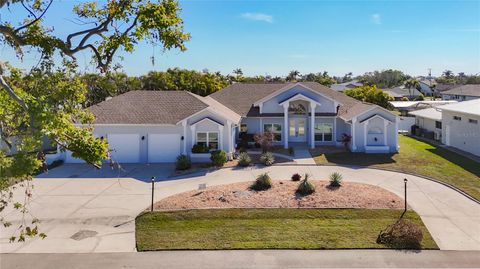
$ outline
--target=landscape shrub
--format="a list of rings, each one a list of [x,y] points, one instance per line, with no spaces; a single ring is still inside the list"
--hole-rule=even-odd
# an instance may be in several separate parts
[[[251,189],[258,191],[262,191],[270,189],[272,186],[272,181],[268,173],[263,173],[258,176],[255,181],[251,186]]]
[[[274,134],[271,132],[265,132],[263,133],[255,134],[254,136],[254,140],[256,144],[260,145],[261,149],[262,147],[262,152],[265,153],[270,150],[272,149],[273,145]]]
[[[301,179],[301,175],[297,173],[296,173],[292,175],[291,180],[294,181],[300,181]]]
[[[297,193],[301,194],[302,195],[309,195],[315,192],[315,185],[308,180],[310,176],[309,174],[305,174],[304,177],[304,178],[300,183],[297,189]]]
[[[183,154],[180,154],[176,159],[176,169],[179,170],[186,170],[190,168],[191,166],[191,161],[189,157]]]
[[[192,153],[208,153],[209,151],[209,149],[205,146],[197,144],[192,147]]]
[[[377,243],[384,244],[388,245],[395,248],[404,249],[420,249],[423,238],[423,234],[422,230],[420,226],[408,220],[400,219],[392,225],[385,230],[380,233],[377,239]]]
[[[245,167],[249,166],[251,162],[251,158],[248,154],[247,152],[241,152],[238,156],[238,165],[244,167]]]
[[[402,97],[401,100],[402,101],[408,101],[410,100],[406,97]]]
[[[218,150],[211,153],[211,155],[210,159],[211,159],[213,165],[219,167],[224,165],[227,161],[227,155],[225,151],[221,150]]]
[[[262,153],[260,157],[260,162],[265,165],[268,166],[274,165],[275,159],[272,153],[270,152],[264,152],[266,153]]]
[[[342,182],[343,177],[340,173],[336,172],[330,174],[329,179],[330,177],[330,187],[340,187]]]

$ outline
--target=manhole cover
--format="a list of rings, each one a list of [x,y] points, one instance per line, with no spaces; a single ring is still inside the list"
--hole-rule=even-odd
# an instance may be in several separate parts
[[[86,238],[93,237],[98,234],[97,233],[96,231],[86,230],[81,230],[71,236],[71,240],[72,239],[79,241],[84,239]]]

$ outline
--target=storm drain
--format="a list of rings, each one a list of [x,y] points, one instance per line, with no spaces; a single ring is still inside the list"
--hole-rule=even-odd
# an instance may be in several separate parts
[[[79,241],[88,238],[96,236],[98,233],[96,231],[86,230],[81,230],[71,236],[70,238]]]

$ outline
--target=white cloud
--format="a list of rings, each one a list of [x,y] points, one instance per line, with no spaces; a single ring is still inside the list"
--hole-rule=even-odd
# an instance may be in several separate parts
[[[377,14],[372,14],[371,17],[371,22],[378,25],[382,24],[382,22],[381,15],[376,13]]]
[[[260,13],[254,13],[246,12],[248,13],[243,13],[242,12],[241,17],[248,20],[257,21],[261,21],[269,23],[273,23],[273,16],[271,15]]]

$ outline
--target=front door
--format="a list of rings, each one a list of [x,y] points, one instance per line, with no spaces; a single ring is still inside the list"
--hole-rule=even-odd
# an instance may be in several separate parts
[[[289,121],[289,141],[294,142],[306,142],[306,119],[304,118],[290,118]]]

